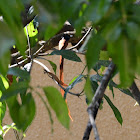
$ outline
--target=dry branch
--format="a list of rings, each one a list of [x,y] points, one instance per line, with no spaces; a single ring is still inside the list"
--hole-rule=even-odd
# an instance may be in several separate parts
[[[96,138],[99,139],[98,131],[97,131],[95,123],[95,117],[96,119],[95,112],[97,115],[97,111],[96,109],[98,105],[99,106],[100,105],[100,101],[101,101],[104,95],[104,93],[108,84],[108,83],[112,76],[113,71],[114,73],[115,67],[115,63],[114,65],[112,61],[108,68],[101,81],[100,85],[99,85],[93,98],[92,101],[87,110],[89,114],[89,122],[88,122],[86,130],[83,137],[83,140],[88,140],[89,138],[90,132],[92,128],[93,128],[95,135],[95,140]],[[96,110],[96,112],[94,111]]]
[[[140,92],[135,82],[133,82],[130,88],[132,94],[134,98],[138,103],[140,106]]]

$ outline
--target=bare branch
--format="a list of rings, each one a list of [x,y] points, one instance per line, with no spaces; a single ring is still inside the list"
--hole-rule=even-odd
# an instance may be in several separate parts
[[[94,134],[95,136],[95,140],[100,140],[99,136],[96,125],[94,118],[94,112],[90,110],[88,110],[90,122],[92,127],[93,127]]]
[[[115,63],[114,65],[112,61],[108,68],[101,81],[100,85],[99,85],[93,98],[92,101],[87,110],[89,114],[89,118],[90,120],[88,124],[85,132],[84,135],[83,139],[86,140],[90,139],[89,138],[90,132],[93,126],[94,129],[95,129],[95,123],[94,121],[96,117],[95,114],[95,110],[97,111],[96,109],[99,105],[104,95],[104,93],[109,81],[111,78],[113,72],[115,68]],[[98,139],[98,136],[97,129],[95,130],[94,131],[95,135],[95,139],[97,137]],[[91,125],[89,124],[90,122],[91,124]],[[92,114],[92,118],[91,116]],[[97,115],[97,112],[96,113]]]
[[[86,129],[84,133],[83,140],[89,140],[90,133],[92,129],[92,124],[91,126],[90,119],[87,124],[87,125]],[[95,118],[94,117],[94,119],[95,119]]]
[[[140,92],[135,82],[133,82],[130,88],[131,92],[132,92],[133,96],[140,106]]]
[[[112,61],[108,68],[102,79],[102,80],[98,88],[97,89],[95,94],[90,105],[89,105],[88,109],[90,109],[94,108],[94,107],[96,103],[96,101],[97,101],[102,98],[103,98],[105,90],[107,86],[109,81],[111,78],[111,76],[115,68],[115,63],[114,65]]]
[[[90,119],[87,124],[87,125],[86,129],[84,133],[83,140],[88,140],[90,135],[91,129],[92,131],[92,126],[90,122]],[[95,120],[98,112],[99,106],[100,108],[100,104],[102,100],[101,98],[97,103],[96,101],[96,104],[93,110],[94,120]]]

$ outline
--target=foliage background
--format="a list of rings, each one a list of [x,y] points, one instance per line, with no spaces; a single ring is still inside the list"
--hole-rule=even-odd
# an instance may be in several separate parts
[[[99,58],[99,54],[102,47],[105,45],[107,46],[108,54],[113,60],[116,65],[117,65],[120,77],[120,83],[119,87],[124,88],[129,87],[135,78],[135,74],[139,74],[140,65],[139,62],[140,55],[139,52],[139,31],[140,33],[139,26],[140,22],[138,16],[140,9],[137,5],[133,5],[133,1],[119,1],[112,4],[112,0],[96,1],[90,1],[81,5],[79,5],[81,1],[74,1],[68,4],[68,8],[64,8],[68,1],[47,1],[48,3],[42,0],[38,3],[41,4],[40,8],[43,9],[43,7],[47,9],[46,14],[47,20],[44,22],[45,26],[42,26],[40,30],[41,34],[41,38],[47,39],[56,33],[67,19],[68,19],[73,23],[75,28],[80,31],[81,27],[85,25],[87,21],[91,21],[91,25],[92,25],[95,31],[92,35],[88,43],[86,44],[87,48],[86,59],[88,69],[88,73]],[[10,56],[9,50],[10,46],[15,44],[18,49],[23,57],[25,57],[25,51],[26,39],[24,34],[22,25],[20,21],[20,13],[23,6],[21,1],[11,1],[0,1],[0,14],[2,14],[7,24],[1,22],[1,40],[2,44],[0,56],[0,67],[1,67],[0,71],[3,76],[7,73]],[[27,126],[31,123],[35,113],[35,103],[30,93],[26,94],[26,89],[28,86],[30,78],[25,75],[20,75],[23,79],[17,84],[15,80],[14,83],[8,90],[4,90],[1,85],[1,90],[3,93],[1,100],[3,102],[6,98],[6,102],[9,108],[11,117],[18,127],[24,131],[25,131]],[[49,98],[49,103],[54,109],[59,120],[64,126],[68,128],[68,119],[67,111],[64,111],[66,119],[64,123],[61,117],[61,113],[56,109],[55,111],[55,106]],[[8,99],[11,95],[13,95],[20,93],[16,91],[20,91],[21,95],[21,100],[22,104],[16,101],[16,95]],[[90,87],[88,81],[85,87]],[[47,97],[48,98],[49,91],[46,91]],[[10,2],[6,8],[6,2]],[[78,6],[82,6],[78,12]],[[16,8],[17,12],[14,11],[14,7]],[[80,13],[76,16],[75,13]],[[60,105],[62,108],[62,101]],[[118,117],[120,120],[121,116],[118,116]],[[11,70],[10,72],[16,72]],[[90,2],[89,6],[88,2]],[[71,7],[73,10],[71,11]],[[32,87],[30,92],[32,91]],[[122,124],[122,120],[120,123]],[[76,20],[74,19],[79,18]],[[3,30],[6,29],[6,31]]]

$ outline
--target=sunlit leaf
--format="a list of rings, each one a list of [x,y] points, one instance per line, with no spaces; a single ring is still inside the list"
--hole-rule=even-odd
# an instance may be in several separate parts
[[[5,115],[5,112],[6,112],[6,105],[5,102],[0,102],[0,126]],[[1,91],[0,91],[1,92]],[[1,93],[0,94],[1,94]]]
[[[9,84],[5,77],[4,78],[1,74],[0,76],[0,80],[1,78],[0,83],[0,90],[3,91],[4,91],[4,90],[9,88]],[[2,81],[1,82],[1,80],[2,80]]]
[[[104,97],[112,109],[116,118],[121,125],[122,125],[123,121],[120,111],[116,108],[107,95],[104,95]]]
[[[38,34],[38,30],[34,28],[33,21],[29,23],[27,27],[27,29],[26,31],[26,27],[24,27],[24,31],[26,36],[27,36],[27,31],[28,33],[29,37],[33,37],[37,35]]]
[[[50,105],[56,114],[57,117],[61,124],[68,129],[69,129],[69,119],[70,121],[68,114],[68,110],[67,105],[65,101],[58,90],[56,88],[49,86],[51,87],[44,87],[43,89]]]

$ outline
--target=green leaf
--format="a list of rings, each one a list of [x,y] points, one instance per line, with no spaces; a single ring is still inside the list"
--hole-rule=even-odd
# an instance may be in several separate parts
[[[117,108],[116,108],[107,95],[104,94],[104,97],[112,109],[116,118],[121,125],[122,125],[123,121],[121,114]]]
[[[0,50],[0,60],[3,56],[3,55],[7,53],[7,51],[8,53],[10,48],[12,48],[10,47],[14,45],[15,41],[11,32],[7,24],[3,22],[0,22],[0,43],[1,41]]]
[[[34,100],[31,94],[32,93],[28,93],[24,99],[24,102],[21,104],[19,104],[16,98],[18,96],[13,96],[7,100],[8,107],[10,111],[10,115],[12,119],[15,123],[18,129],[24,130],[23,131],[24,133],[27,128],[31,123],[34,118],[36,109]]]
[[[9,87],[8,83],[4,77],[0,75],[0,99],[2,95],[2,92]],[[6,110],[6,104],[3,100],[3,102],[0,102],[0,126],[1,126],[3,118],[4,118]]]
[[[87,45],[88,47],[86,55],[86,58],[88,69],[89,72],[91,68],[92,68],[99,58],[100,51],[101,49],[105,43],[104,39],[99,35],[97,33],[96,35],[92,36],[89,41]]]
[[[116,22],[116,20],[112,22],[111,20],[109,24],[108,22],[107,24],[103,29],[102,34],[104,38],[108,41],[112,41],[110,42],[117,40],[118,39],[120,35],[122,30],[119,22],[117,21],[119,20],[118,18]]]
[[[10,62],[10,51],[9,53],[10,47],[14,44],[14,40],[10,30],[7,25],[6,23],[0,22],[0,43],[1,41],[0,50],[0,73],[4,76],[5,76],[8,70],[8,65]]]
[[[126,27],[127,31],[128,37],[133,40],[138,40],[140,36],[139,34],[140,32],[139,25],[134,22],[128,22]]]
[[[75,52],[68,50],[56,50],[52,52],[51,55],[62,55],[63,58],[74,61],[79,62],[81,62],[81,59],[77,56]]]
[[[5,115],[6,110],[6,106],[5,102],[0,102],[0,126]],[[0,90],[0,92],[1,92],[1,91]]]
[[[48,12],[52,14],[53,17],[51,17],[55,19],[56,20],[59,16],[59,21],[64,22],[72,16],[73,16],[74,11],[78,8],[79,4],[83,1],[81,0],[72,0],[68,1],[64,0],[49,0],[46,2],[45,0],[41,0],[39,1],[42,5],[43,6],[44,6]]]
[[[100,66],[108,67],[110,63],[110,61],[108,60],[98,60],[94,66],[93,68],[96,72],[102,67]]]
[[[7,24],[11,31],[14,37],[16,42],[16,46],[22,55],[25,55],[26,45],[26,38],[23,30],[23,26],[21,22],[21,12],[22,12],[24,8],[23,3],[20,2],[20,0],[11,0],[13,1],[9,0],[5,0],[0,1],[0,11],[4,18],[4,20]],[[8,31],[7,33],[9,33]]]
[[[46,60],[49,62],[53,69],[56,75],[56,73],[57,65],[53,62],[49,60]]]
[[[50,86],[48,87],[44,87],[43,89],[50,105],[56,114],[57,117],[60,122],[65,128],[69,129],[69,122],[70,120],[68,114],[68,110],[67,105],[65,101],[58,90],[55,88]]]
[[[114,99],[114,92],[113,87],[110,83],[112,82],[109,82],[109,88],[112,92],[112,95]]]
[[[114,87],[118,89],[122,92],[126,94],[127,95],[132,96],[130,97],[134,98],[132,93],[131,93],[129,89],[118,88],[120,87],[114,82],[113,81],[112,79],[109,84],[109,86],[113,88]]]
[[[0,75],[1,73],[4,77],[5,76],[8,70],[8,66],[10,63],[10,54],[9,49],[7,52],[3,54],[3,55],[0,59]]]
[[[101,76],[98,74],[94,75],[93,75],[90,77],[91,81],[101,82],[103,76]]]
[[[88,20],[93,21],[95,24],[97,22],[105,15],[109,8],[112,1],[110,0],[93,0],[91,1],[90,2],[90,3],[86,10],[85,14],[84,15],[87,19]]]
[[[34,28],[33,21],[32,21],[28,24],[27,28],[29,37],[33,37],[37,35],[38,34],[38,30]],[[26,37],[27,35],[26,26],[25,28],[24,26],[24,30]]]
[[[22,70],[19,68],[18,68],[14,67],[16,68],[11,68],[8,70],[8,74],[13,75],[19,77],[23,79],[29,80],[30,79],[30,75],[26,70]]]
[[[73,88],[77,83],[81,82],[83,77],[84,77],[84,75],[80,75],[76,77],[70,82],[72,84],[68,84],[70,85],[66,88],[64,96],[64,99],[66,99],[66,96],[69,90]]]
[[[101,49],[100,54],[100,60],[108,60],[109,58],[109,56],[108,51],[102,51]]]
[[[1,101],[6,100],[11,97],[20,93],[21,92],[22,92],[26,91],[29,85],[29,82],[27,81],[21,81],[23,82],[13,83],[7,90],[3,91],[3,94],[0,100]]]
[[[90,77],[92,89],[93,94],[95,94],[96,91],[98,87],[98,83],[92,79]]]
[[[8,84],[7,86],[8,83],[4,77],[0,75],[0,91],[2,91],[3,92],[7,87],[8,89]],[[0,98],[2,94],[1,92],[0,96]]]
[[[69,85],[70,85],[80,76],[82,75],[77,75],[79,76],[75,76],[69,83]],[[83,76],[77,81],[76,82],[76,83],[79,82],[83,81],[81,79]]]
[[[129,10],[131,14],[131,19],[130,17],[131,20],[136,22],[139,23],[140,23],[139,12],[140,14],[140,6],[137,4],[131,4]]]
[[[90,78],[88,77],[85,84],[84,91],[85,89],[85,94],[87,99],[87,103],[90,104],[94,95],[93,91],[92,93],[92,88]]]
[[[120,86],[122,87],[126,87],[130,86],[134,78],[134,72],[136,68],[136,54],[135,47],[131,41],[132,40],[129,40],[126,36],[122,35],[121,35],[118,40],[112,43],[109,42],[108,45],[108,49],[109,53],[113,59],[114,62],[118,67],[120,74],[120,83],[121,81]]]

